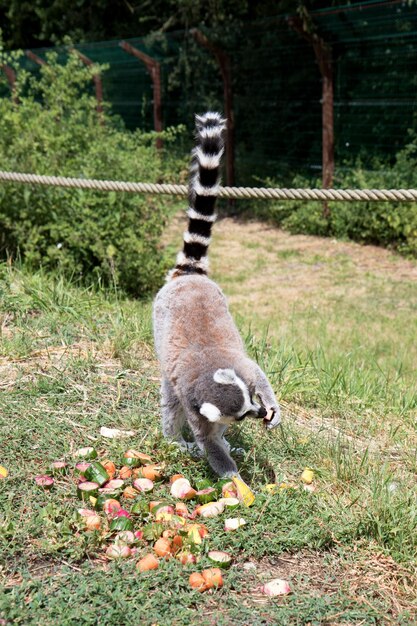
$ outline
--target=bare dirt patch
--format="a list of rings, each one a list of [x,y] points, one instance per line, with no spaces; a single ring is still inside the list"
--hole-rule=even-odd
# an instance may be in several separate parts
[[[222,218],[214,228],[214,235],[210,251],[210,255],[213,266],[224,274],[251,267],[255,258],[264,257],[270,262],[272,258],[285,259],[281,264],[285,267],[298,267],[297,258],[306,259],[309,263],[316,258],[315,269],[321,269],[320,256],[323,261],[332,259],[339,263],[342,258],[352,263],[354,269],[364,272],[371,272],[377,275],[388,276],[393,280],[406,280],[417,282],[417,261],[406,259],[384,248],[320,237],[300,235],[293,235],[283,230],[259,221],[241,221],[231,218]],[[181,235],[186,228],[186,216],[181,213],[175,217],[165,235],[165,244],[178,243],[178,248],[182,246]]]
[[[222,248],[227,245],[228,256],[239,259],[239,249],[247,242],[253,246],[256,254],[266,254],[273,257],[275,253],[287,253],[290,258],[290,266],[294,261],[291,257],[291,251],[305,256],[339,260],[342,255],[352,262],[354,268],[363,272],[370,271],[384,276],[389,275],[391,279],[417,281],[417,262],[403,258],[383,248],[368,245],[364,245],[327,238],[299,235],[293,235],[280,229],[258,221],[242,222],[229,218],[224,218],[218,224],[213,245],[214,257],[218,248],[222,256]]]
[[[218,225],[211,252],[213,270],[222,283],[224,278],[239,281],[239,294],[232,289],[229,302],[242,306],[247,302],[256,305],[257,316],[266,317],[276,311],[278,301],[281,314],[288,313],[294,305],[301,301],[317,307],[330,298],[348,297],[353,299],[364,295],[367,289],[364,276],[387,279],[391,281],[409,280],[417,283],[417,263],[398,257],[386,250],[372,246],[365,246],[323,238],[291,234],[259,222],[242,223],[226,218]]]
[[[390,300],[391,291],[395,291],[393,298],[398,309],[410,306],[405,296],[403,302],[394,285],[404,280],[411,284],[417,282],[417,262],[406,259],[385,249],[374,246],[367,246],[325,238],[292,234],[259,221],[245,222],[230,218],[223,218],[215,225],[209,257],[214,278],[225,289],[232,309],[248,316],[251,312],[260,320],[280,319],[291,314],[294,307],[326,307],[341,298],[354,302],[359,298],[366,299],[371,295],[375,282],[387,281],[393,286],[387,289],[387,300]],[[165,236],[165,243],[172,245],[175,250],[181,247],[181,236],[186,227],[186,217],[180,213],[173,221]],[[391,306],[387,306],[387,315]]]

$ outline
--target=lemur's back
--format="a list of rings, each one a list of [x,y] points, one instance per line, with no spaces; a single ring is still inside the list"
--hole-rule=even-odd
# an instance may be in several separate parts
[[[187,275],[171,281],[162,288],[155,301],[154,310],[154,324],[156,349],[161,362],[167,374],[179,361],[195,359],[199,354],[201,358],[215,351],[219,354],[219,360],[225,359],[228,352],[237,350],[241,353],[244,349],[242,341],[227,307],[226,299],[217,285],[206,276],[198,275]],[[220,362],[217,367],[222,367]]]

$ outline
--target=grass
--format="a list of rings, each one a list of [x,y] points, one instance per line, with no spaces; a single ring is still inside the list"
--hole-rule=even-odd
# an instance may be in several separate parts
[[[283,406],[283,428],[266,434],[257,423],[247,422],[232,432],[229,441],[248,450],[239,463],[242,474],[257,493],[256,506],[243,513],[248,524],[235,533],[224,533],[220,519],[208,520],[211,549],[223,549],[234,555],[234,566],[225,574],[225,588],[211,595],[189,591],[188,574],[196,568],[166,561],[156,573],[139,575],[132,562],[106,564],[99,534],[79,532],[73,513],[79,505],[71,478],[61,478],[50,493],[35,487],[32,476],[45,471],[51,461],[61,458],[70,460],[76,447],[94,444],[102,454],[117,460],[129,445],[166,460],[171,473],[181,472],[193,479],[212,476],[204,460],[195,460],[166,444],[159,430],[158,368],[153,356],[149,304],[125,300],[120,294],[81,289],[64,281],[3,266],[0,271],[1,356],[0,361],[0,464],[9,468],[9,478],[0,482],[0,575],[4,582],[0,595],[0,624],[143,624],[400,624],[417,624],[416,584],[417,530],[415,424],[417,402],[415,369],[417,296],[408,270],[383,276],[377,268],[358,266],[357,256],[363,261],[364,249],[354,245],[335,256],[304,239],[262,232],[263,247],[255,247],[254,227],[247,247],[241,229],[233,238],[226,223],[218,227],[220,237],[212,252],[215,277],[225,286],[249,351],[269,373]],[[317,491],[283,490],[275,496],[262,491],[262,486],[272,481],[297,483],[305,466],[315,469]],[[294,593],[282,600],[268,600],[258,591],[262,582],[277,577],[289,579]],[[99,436],[100,426],[134,429],[139,434],[132,440],[107,440]],[[397,260],[387,256],[384,261],[398,272]],[[249,261],[263,249],[263,259],[253,264]],[[242,267],[235,267],[234,254],[240,254]]]

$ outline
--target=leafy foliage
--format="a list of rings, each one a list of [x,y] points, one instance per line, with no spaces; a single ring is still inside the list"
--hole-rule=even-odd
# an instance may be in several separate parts
[[[232,23],[239,19],[251,19],[294,9],[294,3],[287,0],[272,2],[268,0],[245,1],[239,0],[163,0],[146,0],[135,3],[115,0],[110,4],[105,0],[81,1],[71,7],[64,0],[23,2],[19,0],[0,0],[0,21],[3,25],[5,41],[10,48],[57,44],[62,42],[65,36],[69,36],[75,41],[91,41],[110,38],[147,35],[150,31],[180,29],[203,24],[212,27],[224,23]],[[315,1],[316,5],[327,5],[326,1]],[[65,21],[61,18],[65,13]]]
[[[0,253],[1,257],[20,255],[27,266],[57,269],[86,283],[97,282],[115,285],[135,295],[144,295],[159,285],[166,268],[158,246],[167,205],[160,197],[155,198],[111,192],[106,194],[93,191],[5,184],[0,187]],[[9,98],[0,99],[0,159],[5,170],[93,178],[102,178],[141,181],[161,180],[163,176],[162,162],[154,146],[154,135],[136,131],[132,133],[125,131],[120,121],[112,117],[107,105],[100,120],[92,90],[92,75],[103,68],[83,66],[75,55],[70,55],[66,64],[59,64],[55,55],[51,53],[37,80],[23,71],[19,71],[16,92],[17,103]],[[165,133],[165,145],[175,132]]]
[[[291,232],[348,239],[360,242],[392,247],[401,252],[413,256],[417,256],[417,207],[416,203],[386,202],[329,202],[330,215],[327,220],[323,214],[323,204],[319,202],[309,202],[292,201],[286,202],[260,203],[250,209],[260,217],[270,219]],[[353,167],[339,173],[335,181],[335,188],[356,189],[388,189],[417,188],[417,135],[411,133],[408,145],[398,153],[394,165],[388,168],[383,162],[374,163],[374,170],[364,169],[360,160]],[[302,177],[297,177],[292,181],[291,186],[300,188],[321,187],[321,181],[312,182]],[[270,179],[265,182],[269,186],[282,186],[279,181]]]

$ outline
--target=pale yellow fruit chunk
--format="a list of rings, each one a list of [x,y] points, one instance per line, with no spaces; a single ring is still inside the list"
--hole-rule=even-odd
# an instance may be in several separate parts
[[[237,476],[233,476],[232,481],[236,488],[237,489],[238,499],[244,503],[244,505],[248,507],[252,505],[255,499],[255,496],[251,490],[246,483]]]
[[[303,472],[302,471],[301,480],[306,484],[310,484],[313,482],[314,478],[314,471],[309,468],[305,468]]]

